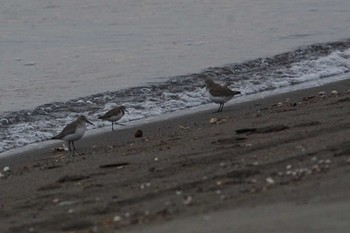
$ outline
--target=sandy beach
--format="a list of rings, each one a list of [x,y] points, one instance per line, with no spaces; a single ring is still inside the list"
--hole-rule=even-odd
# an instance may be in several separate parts
[[[350,79],[322,86],[280,94],[244,103],[225,106],[223,113],[212,113],[218,106],[212,103],[212,109],[195,113],[84,138],[76,143],[78,153],[72,155],[65,151],[54,151],[50,148],[39,149],[0,159],[0,170],[9,165],[10,170],[0,178],[0,232],[169,232],[348,232],[349,227],[350,193],[350,120],[349,116],[350,96]],[[143,138],[134,138],[135,130],[143,130]]]

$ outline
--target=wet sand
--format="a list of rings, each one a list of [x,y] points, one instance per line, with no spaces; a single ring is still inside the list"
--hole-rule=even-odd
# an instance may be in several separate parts
[[[233,232],[348,232],[350,225],[346,218],[350,208],[350,140],[350,120],[348,116],[350,101],[350,79],[323,86],[281,94],[244,103],[225,106],[223,113],[212,113],[219,106],[213,104],[213,109],[98,135],[86,137],[75,144],[79,153],[71,155],[67,152],[55,152],[48,148],[39,149],[0,159],[0,167],[9,166],[11,171],[0,179],[0,232]],[[143,138],[134,138],[134,132],[139,129],[143,131]],[[326,95],[318,95],[323,90]]]

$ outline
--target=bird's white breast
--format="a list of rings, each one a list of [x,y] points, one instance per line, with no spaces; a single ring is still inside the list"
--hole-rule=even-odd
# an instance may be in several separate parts
[[[74,141],[78,140],[82,137],[83,137],[84,134],[86,130],[86,126],[84,123],[83,125],[79,125],[79,128],[78,126],[73,134],[70,134],[63,137],[64,140],[69,141]]]

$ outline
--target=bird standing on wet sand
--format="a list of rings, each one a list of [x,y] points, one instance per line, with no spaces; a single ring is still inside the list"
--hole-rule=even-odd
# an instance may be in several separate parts
[[[53,137],[52,139],[59,139],[67,141],[69,144],[69,151],[72,151],[71,147],[71,143],[74,150],[75,151],[76,149],[74,143],[74,141],[76,141],[83,137],[84,134],[86,130],[86,123],[88,123],[92,125],[95,125],[87,119],[84,115],[80,115],[77,119],[69,124],[65,127],[63,129],[58,135]]]
[[[106,120],[112,122],[112,131],[114,131],[113,125],[115,124],[113,123],[117,124],[116,121],[120,120],[124,115],[126,111],[126,107],[124,106],[118,106],[120,107],[116,107],[110,110],[103,115],[97,118],[104,120]]]
[[[230,89],[226,86],[222,86],[222,85],[216,83],[210,79],[208,79],[210,78],[206,79],[205,84],[210,100],[216,103],[220,104],[219,109],[215,112],[222,112],[223,108],[225,103],[230,100],[236,95],[241,94],[241,92],[239,91],[234,91]]]

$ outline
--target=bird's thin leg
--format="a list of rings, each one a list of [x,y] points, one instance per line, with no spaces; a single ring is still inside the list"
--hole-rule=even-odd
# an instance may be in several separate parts
[[[221,105],[221,109],[220,112],[222,112],[223,111],[224,103]]]
[[[68,145],[69,151],[71,151],[71,147],[70,143],[72,142],[68,141]]]
[[[112,122],[112,131],[114,131],[113,124],[114,126],[114,122]]]
[[[76,150],[73,140],[72,143],[73,146],[75,152]]]

